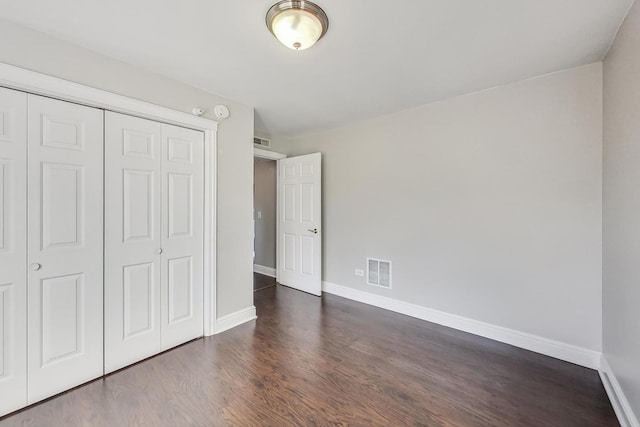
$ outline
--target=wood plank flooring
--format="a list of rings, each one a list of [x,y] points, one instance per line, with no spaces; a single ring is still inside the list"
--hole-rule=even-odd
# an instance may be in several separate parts
[[[254,292],[273,286],[276,286],[277,283],[275,279],[271,277],[257,273],[254,273]]]
[[[255,293],[258,320],[213,337],[197,340],[1,420],[0,426],[308,426],[614,426],[618,424],[597,373],[591,370],[471,335],[329,295],[319,298],[280,286],[272,286]]]

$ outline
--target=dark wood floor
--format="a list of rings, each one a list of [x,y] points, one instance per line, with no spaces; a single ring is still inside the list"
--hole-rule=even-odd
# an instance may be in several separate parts
[[[257,273],[254,273],[254,291],[259,291],[266,288],[277,285],[276,279],[268,276]]]
[[[597,372],[478,337],[329,295],[319,298],[280,286],[272,286],[255,293],[258,320],[213,337],[195,341],[4,419],[0,426],[227,426],[414,426],[618,426]]]

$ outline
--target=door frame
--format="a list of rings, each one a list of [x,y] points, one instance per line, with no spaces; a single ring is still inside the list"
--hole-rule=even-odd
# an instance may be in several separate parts
[[[254,158],[260,158],[277,161],[278,160],[282,159],[287,158],[287,155],[282,153],[267,150],[254,147]]]
[[[216,205],[217,183],[216,163],[217,155],[217,131],[219,122],[113,93],[0,62],[0,86],[8,88],[76,103],[93,107],[198,130],[204,133],[205,153],[204,190],[205,194],[204,205],[204,312],[204,335],[209,336],[218,332],[215,327],[217,318],[216,313],[216,223],[217,209]]]
[[[278,194],[277,190],[279,185],[279,177],[277,174],[276,181],[276,255],[275,253],[276,261],[275,275],[276,283],[278,280],[278,271],[279,249],[279,240],[278,236],[279,228],[278,220],[280,211],[280,206],[278,198]],[[287,158],[287,155],[282,153],[277,152],[258,148],[254,146],[254,158],[260,158],[264,159],[277,161],[282,159]],[[253,229],[254,237],[254,246],[255,244],[255,219],[254,221]],[[254,187],[255,185],[255,173],[254,175]],[[255,194],[252,201],[255,202]]]

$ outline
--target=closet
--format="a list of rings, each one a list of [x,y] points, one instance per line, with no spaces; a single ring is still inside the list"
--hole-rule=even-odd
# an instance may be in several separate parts
[[[0,87],[0,416],[46,398],[203,335],[203,234],[204,136],[202,132]]]

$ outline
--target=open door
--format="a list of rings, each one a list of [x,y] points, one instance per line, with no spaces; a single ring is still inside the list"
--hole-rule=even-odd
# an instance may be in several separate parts
[[[279,283],[306,292],[319,296],[321,295],[321,273],[322,259],[321,226],[321,152],[307,155],[278,160],[278,209],[277,234],[278,238],[277,277]]]

